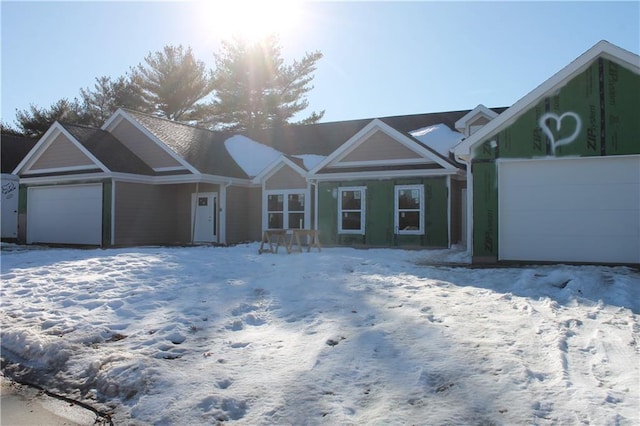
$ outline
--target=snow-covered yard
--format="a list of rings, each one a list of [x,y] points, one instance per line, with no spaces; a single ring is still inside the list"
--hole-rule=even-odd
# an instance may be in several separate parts
[[[1,304],[3,369],[8,373],[113,411],[115,424],[210,424],[221,421],[262,424],[639,424],[640,399],[640,274],[631,268],[594,266],[545,266],[514,268],[477,269],[441,265],[465,260],[465,254],[455,250],[430,251],[330,249],[299,254],[258,254],[258,244],[233,247],[149,248],[94,250],[49,249],[43,250],[3,246]]]

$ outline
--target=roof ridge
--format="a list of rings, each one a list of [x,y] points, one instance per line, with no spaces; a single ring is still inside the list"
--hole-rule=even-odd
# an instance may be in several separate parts
[[[131,113],[141,115],[150,118],[169,123],[175,125],[179,125],[192,128],[194,129],[206,131],[212,133],[223,133],[218,131],[212,130],[207,128],[179,121],[169,119],[169,118],[157,116],[149,113],[143,112],[138,111],[125,108],[121,108],[124,112]]]

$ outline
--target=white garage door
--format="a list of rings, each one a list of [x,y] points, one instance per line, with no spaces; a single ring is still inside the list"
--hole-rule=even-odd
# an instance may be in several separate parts
[[[569,159],[546,159],[498,162],[499,234],[499,259],[505,260],[556,261],[622,263],[640,263],[640,156],[613,156]]]
[[[44,187],[32,187],[28,189],[27,210],[27,243],[48,243],[100,245],[102,240],[102,184],[86,184],[84,185],[71,185]]]

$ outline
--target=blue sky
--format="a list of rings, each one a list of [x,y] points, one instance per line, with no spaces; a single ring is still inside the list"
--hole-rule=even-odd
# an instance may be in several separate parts
[[[323,121],[329,121],[465,109],[470,109],[481,103],[490,106],[509,106],[599,41],[605,39],[636,54],[640,53],[640,2],[317,2],[297,4],[294,15],[283,21],[267,15],[249,16],[251,5],[244,5],[242,14],[224,9],[220,2],[15,2],[3,0],[1,4],[2,73],[1,80],[2,120],[12,124],[17,110],[27,109],[31,103],[45,108],[62,98],[75,98],[82,87],[92,87],[97,76],[122,76],[149,53],[160,50],[167,44],[191,46],[197,57],[211,67],[221,38],[229,36],[231,30],[270,23],[279,27],[285,61],[300,59],[306,51],[320,50],[324,55],[316,72],[308,111],[327,110]]]

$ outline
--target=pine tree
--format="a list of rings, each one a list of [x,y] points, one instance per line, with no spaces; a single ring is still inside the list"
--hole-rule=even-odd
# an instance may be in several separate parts
[[[305,54],[304,58],[289,65],[284,63],[278,39],[274,34],[258,42],[251,43],[243,39],[237,38],[222,43],[222,53],[214,54],[216,68],[213,74],[215,100],[209,106],[209,124],[221,128],[237,130],[245,129],[252,130],[290,123],[294,116],[308,107],[308,102],[305,95],[314,88],[310,84],[318,61],[322,58],[322,54],[317,51]],[[319,113],[314,112],[300,123],[314,123],[322,118],[324,111]]]
[[[55,103],[48,109],[38,107],[32,104],[27,110],[20,110],[16,112],[16,121],[20,134],[30,137],[39,137],[43,135],[55,121],[71,123],[87,124],[83,118],[84,116],[82,108],[77,99],[70,101],[66,99],[61,99]]]
[[[196,103],[211,93],[212,88],[210,74],[205,68],[205,64],[201,61],[196,60],[190,47],[185,49],[181,46],[174,46],[168,45],[161,51],[150,53],[144,59],[145,63],[132,68],[130,75],[133,81],[137,86],[149,112],[174,120],[189,119],[196,119],[193,115]]]
[[[92,126],[99,127],[120,107],[141,111],[145,111],[149,108],[142,98],[139,87],[129,78],[123,76],[113,81],[111,77],[103,76],[96,79],[93,89],[88,88],[80,90],[82,102],[82,111],[83,117],[82,121]]]

